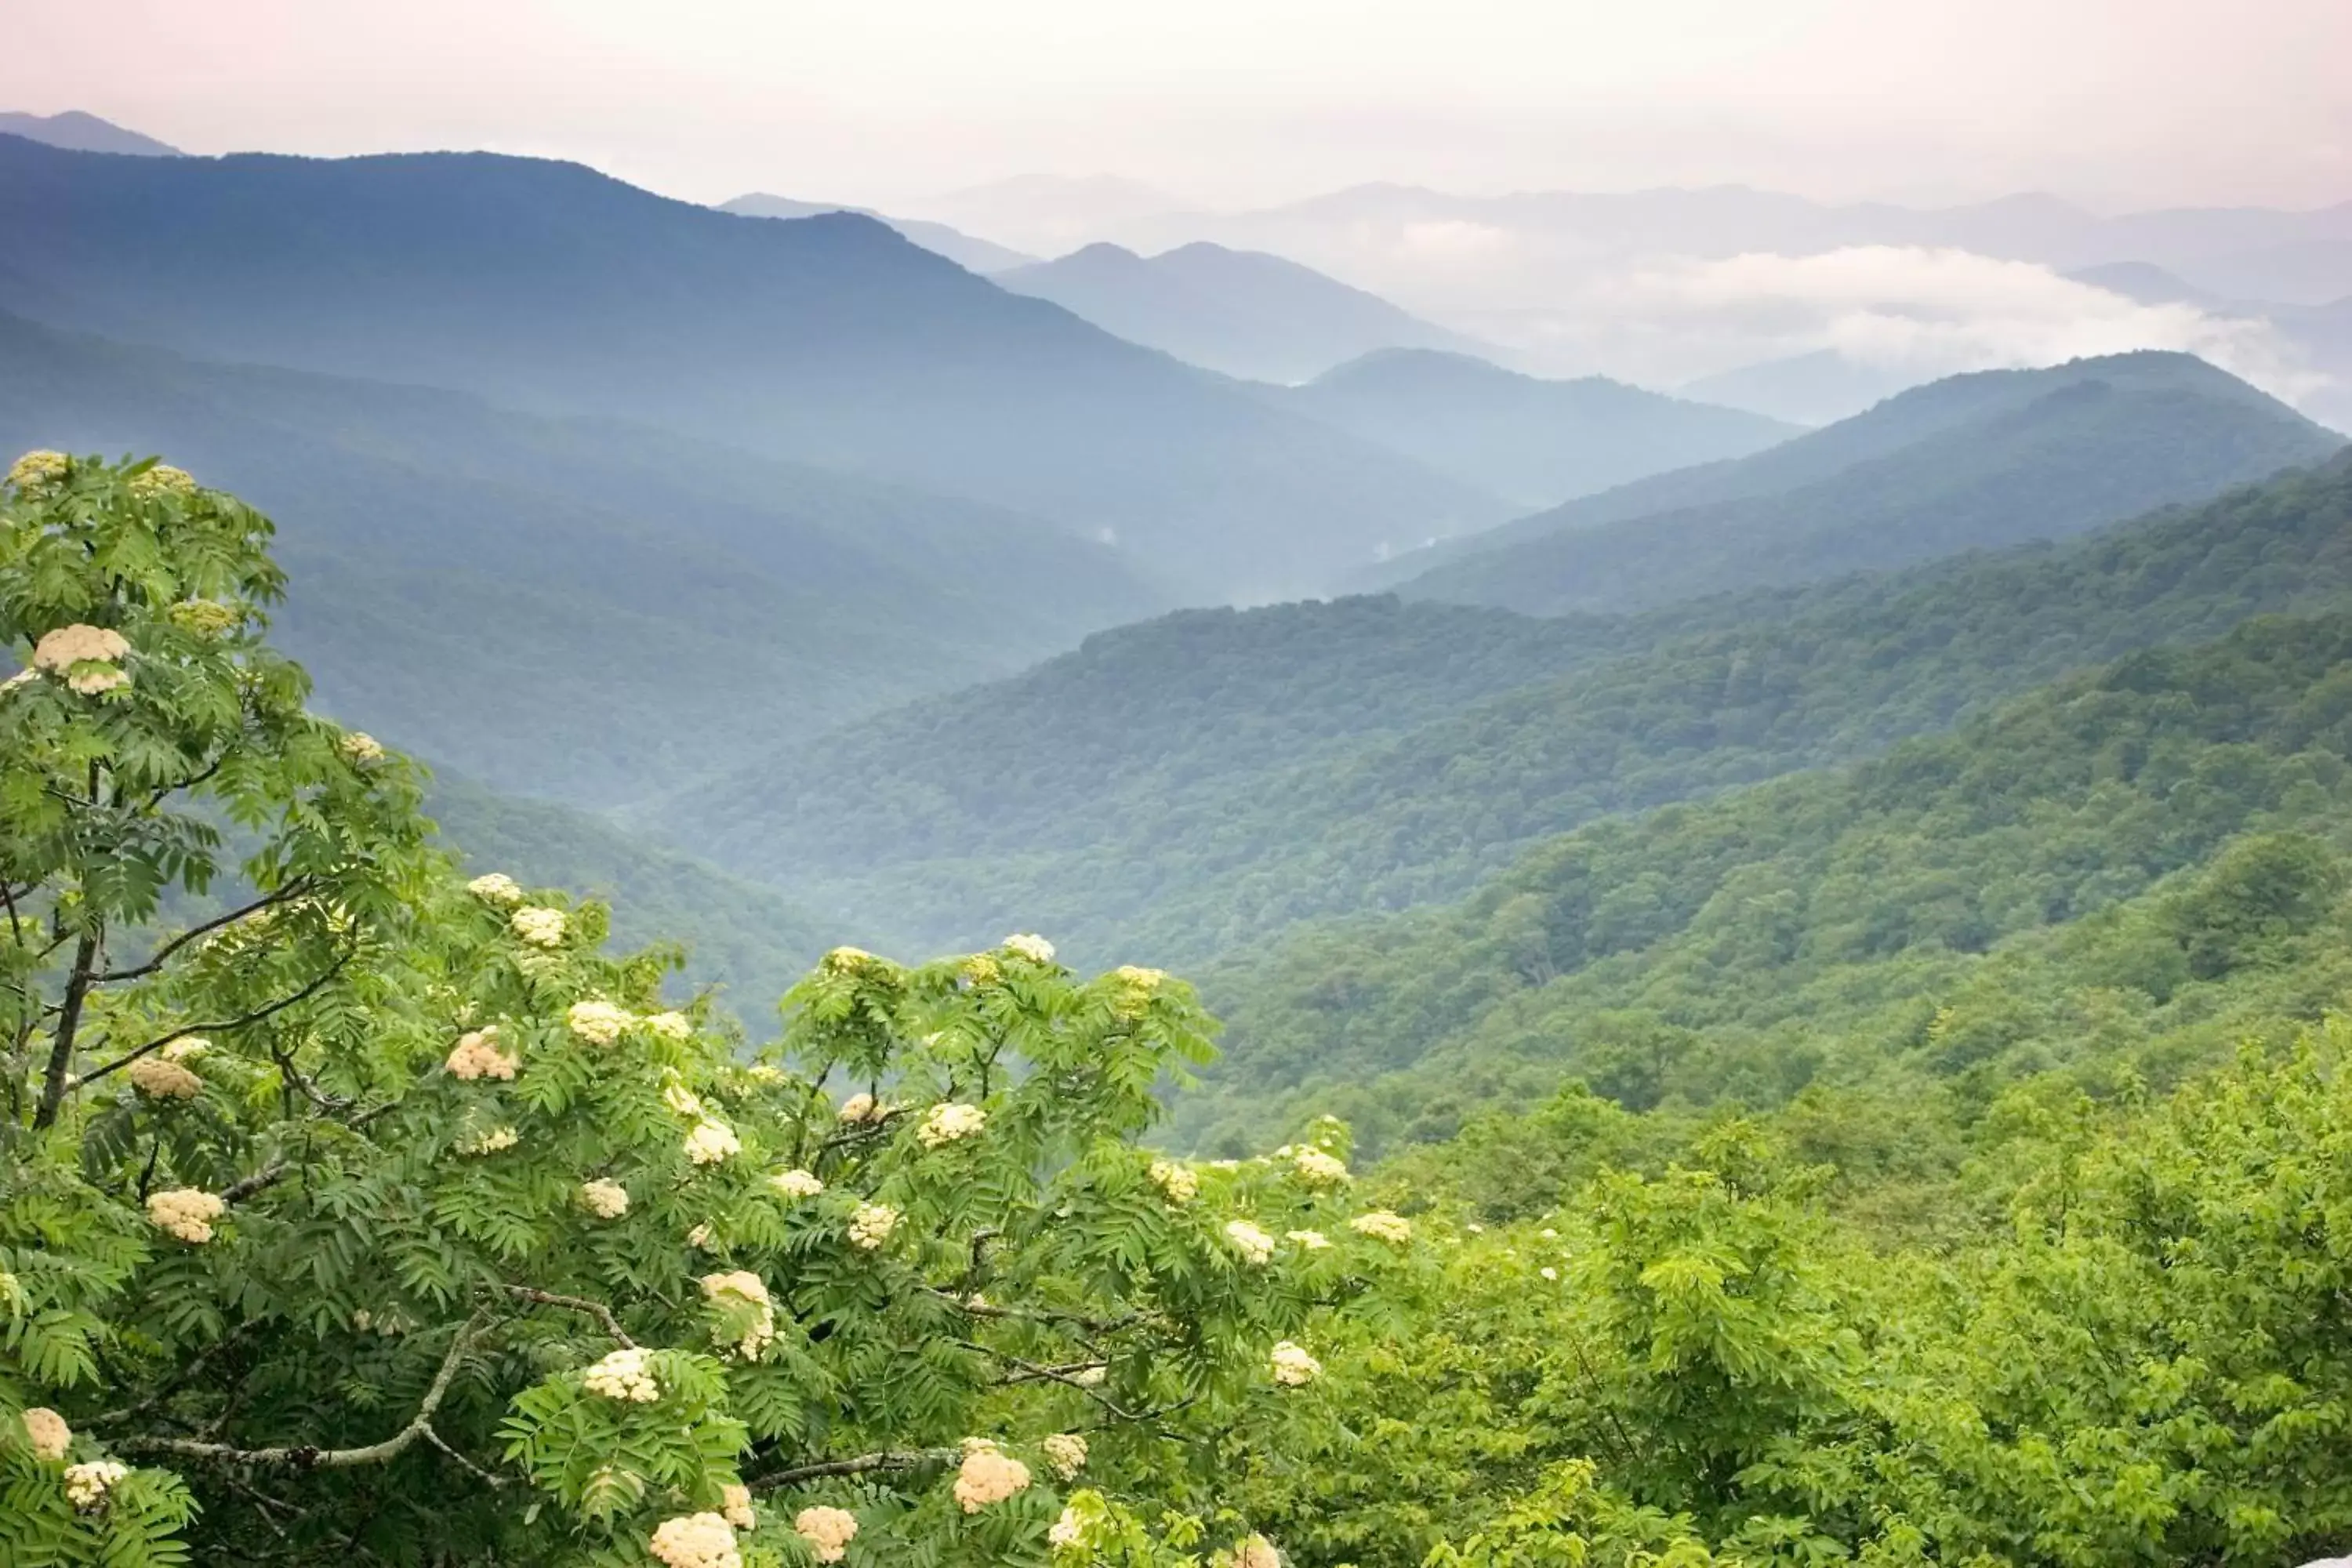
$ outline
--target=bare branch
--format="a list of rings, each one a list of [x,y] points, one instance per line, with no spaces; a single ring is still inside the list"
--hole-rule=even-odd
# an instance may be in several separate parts
[[[423,1430],[422,1436],[430,1444],[492,1489],[502,1489],[507,1483],[505,1479],[490,1472],[466,1457],[446,1442],[429,1424]]]
[[[92,984],[119,983],[142,978],[159,971],[171,956],[192,941],[308,891],[313,883],[306,877],[297,879],[278,890],[245,906],[194,927],[160,947],[145,963],[129,969],[105,972],[93,977]]]
[[[347,950],[325,971],[296,991],[240,1017],[225,1021],[194,1023],[182,1026],[147,1041],[116,1059],[83,1076],[72,1087],[78,1090],[186,1036],[221,1034],[255,1025],[309,998],[335,978],[355,955],[356,949]]]
[[[953,1447],[914,1450],[884,1451],[849,1458],[814,1462],[749,1479],[747,1485],[754,1489],[763,1489],[811,1480],[879,1472],[902,1471],[950,1462],[961,1457],[961,1450]]]
[[[607,1306],[588,1299],[559,1294],[523,1285],[509,1284],[503,1288],[509,1294],[527,1300],[581,1312],[595,1318],[604,1329],[607,1334],[625,1349],[633,1349],[636,1346]]]
[[[353,1448],[322,1449],[306,1446],[241,1449],[229,1445],[190,1439],[161,1437],[130,1437],[117,1440],[112,1446],[124,1452],[170,1454],[177,1457],[256,1466],[285,1466],[299,1469],[354,1468],[394,1460],[429,1432],[433,1416],[445,1399],[461,1361],[484,1325],[486,1315],[478,1312],[460,1328],[413,1417],[397,1433],[379,1443]]]
[[[225,1204],[232,1205],[274,1184],[291,1172],[290,1163],[281,1160],[232,1184],[218,1194]]]

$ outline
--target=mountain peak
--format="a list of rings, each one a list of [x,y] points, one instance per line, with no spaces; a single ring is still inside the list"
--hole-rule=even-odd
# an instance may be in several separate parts
[[[142,156],[177,157],[182,155],[177,148],[81,110],[67,110],[45,117],[18,111],[0,111],[0,134],[14,135],[65,150]]]

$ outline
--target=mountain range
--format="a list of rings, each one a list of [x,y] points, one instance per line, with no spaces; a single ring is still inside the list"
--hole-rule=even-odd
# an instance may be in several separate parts
[[[1055,259],[996,270],[993,280],[1011,291],[1052,301],[1123,339],[1165,351],[1181,360],[1234,376],[1285,384],[1301,382],[1378,349],[1411,348],[1491,354],[1494,351],[1401,310],[1384,300],[1279,257],[1196,241],[1148,258],[1109,243],[1095,243]]]
[[[913,243],[943,257],[973,272],[989,273],[1034,262],[1037,258],[961,232],[949,225],[916,219],[898,219],[868,208],[847,204],[814,203],[762,193],[750,193],[719,205],[719,210],[747,216],[792,219],[844,212],[879,220]]]
[[[131,155],[176,157],[181,155],[177,148],[81,110],[68,110],[47,116],[16,111],[0,111],[0,135],[12,135],[67,150]]]

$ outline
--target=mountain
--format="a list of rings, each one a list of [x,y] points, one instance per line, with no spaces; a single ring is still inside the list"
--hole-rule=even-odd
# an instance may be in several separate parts
[[[2352,596],[2352,456],[2323,468],[2060,545],[2038,544],[1804,587],[1759,590],[1630,616],[1532,620],[1482,609],[1370,599],[1171,618],[1104,634],[1025,675],[866,721],[821,747],[791,749],[662,804],[643,820],[698,853],[860,923],[900,951],[946,952],[1013,930],[1045,930],[1084,962],[1191,963],[1264,943],[1291,921],[1456,898],[1539,838],[1585,822],[1874,752],[2076,668],[2155,643],[2215,637],[2255,613],[2328,607]]]
[[[1494,605],[1534,614],[1639,608],[1759,584],[1801,582],[2082,531],[2162,504],[2199,500],[2227,487],[2326,456],[2343,442],[2291,409],[2189,355],[2144,353],[2079,361],[2044,371],[1977,373],[1914,390],[1855,418],[1745,459],[1643,482],[1517,521],[1457,545],[1454,558],[1402,584],[1405,595]]]
[[[840,204],[813,203],[753,192],[719,205],[719,210],[748,216],[792,219],[844,212],[869,217],[887,225],[916,245],[944,257],[969,270],[981,273],[994,272],[1036,261],[1034,256],[966,234],[945,224],[892,217],[867,208]]]
[[[2243,1039],[2220,981],[2252,979],[2267,1015],[2316,1019],[2347,978],[2339,896],[2352,868],[2351,612],[2256,619],[2209,647],[2152,649],[2034,692],[1946,736],[1914,741],[1850,770],[1801,774],[1707,801],[1590,826],[1544,843],[1460,905],[1302,931],[1204,977],[1229,1032],[1208,1091],[1179,1101],[1180,1131],[1217,1148],[1331,1110],[1371,1142],[1450,1134],[1465,1113],[1519,1103],[1578,1076],[1632,1105],[1780,1105],[1805,1089],[1835,1093],[1903,1061],[1968,1095],[1969,1078],[2023,1076],[2094,1046],[2166,1077],[2228,1055]]]
[[[1383,300],[1276,256],[1195,242],[1147,258],[1112,244],[1096,243],[1058,258],[998,271],[993,280],[1010,291],[1052,301],[1121,338],[1164,351],[1188,363],[1239,377],[1284,384],[1299,382],[1372,351],[1386,348],[1478,350],[1472,341],[1409,314]]]
[[[462,395],[215,363],[55,331],[0,314],[0,451],[167,452],[205,481],[245,497],[276,520],[293,592],[282,616],[282,639],[314,673],[323,706],[503,791],[604,805],[666,788],[778,743],[1067,647],[1086,631],[1162,608],[1169,601],[1118,552],[1029,518],[761,458],[632,426],[514,415]]]
[[[69,110],[48,116],[0,110],[0,135],[13,135],[65,150],[130,155],[175,157],[182,155],[176,148],[80,110]]]
[[[1822,426],[1850,418],[1919,383],[1916,378],[1891,367],[1860,363],[1832,350],[1822,350],[1739,367],[1684,384],[1677,392],[1686,397],[1801,425]]]
[[[1180,575],[1192,598],[1281,596],[1316,587],[1391,539],[1458,531],[1463,519],[1499,516],[1498,503],[1392,454],[1265,405],[1242,388],[1117,339],[1047,303],[1009,294],[867,218],[836,214],[790,221],[751,219],[654,195],[576,165],[482,154],[403,155],[331,161],[268,157],[110,159],[0,136],[0,269],[13,310],[45,321],[201,355],[467,391],[511,406],[659,424],[763,454],[989,501],[1109,539],[1147,564]]]
[[[1752,453],[1797,433],[1794,426],[1747,413],[1659,395],[1597,376],[1560,382],[1524,375],[1468,355],[1423,349],[1384,349],[1334,368],[1302,386],[1273,393],[1277,401],[1364,439],[1391,447],[1431,467],[1528,507],[1548,506],[1659,472]]]

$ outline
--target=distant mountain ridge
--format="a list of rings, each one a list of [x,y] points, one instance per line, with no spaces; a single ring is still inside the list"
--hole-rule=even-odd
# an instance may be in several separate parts
[[[1390,348],[1423,348],[1487,353],[1495,352],[1457,332],[1430,323],[1376,296],[1280,257],[1196,241],[1148,258],[1113,244],[1098,242],[1052,260],[1015,267],[994,273],[994,281],[1011,291],[1050,300],[1120,337],[1231,376],[1285,384],[1306,380],[1370,352]]]
[[[1792,583],[2078,532],[2169,501],[2193,500],[2336,451],[2342,439],[2242,383],[2189,356],[2143,351],[2036,371],[1974,373],[1912,390],[1860,416],[1748,458],[1641,481],[1458,542],[1431,568],[1400,584],[1405,595],[1490,604],[1536,614],[1633,609],[1764,583]]]
[[[1598,376],[1556,381],[1526,375],[1470,356],[1432,350],[1384,349],[1337,367],[1303,386],[1269,392],[1273,400],[1368,440],[1390,446],[1433,468],[1530,507],[1548,506],[1654,474],[1752,453],[1800,433],[1796,426],[1752,414],[1658,394]]]
[[[81,110],[68,110],[47,116],[14,111],[0,111],[0,135],[13,135],[65,150],[141,156],[182,157],[179,149]]]
[[[868,219],[837,214],[786,223],[742,217],[653,195],[580,166],[477,153],[343,159],[107,159],[0,137],[0,269],[12,279],[12,308],[48,322],[213,357],[469,391],[513,406],[659,424],[768,455],[984,500],[1109,539],[1202,599],[1277,597],[1314,589],[1370,556],[1378,541],[1445,531],[1506,513],[1499,502],[1384,450],[1265,405],[1243,389],[1115,338],[1050,304],[1011,295]]]
[[[718,210],[741,216],[786,219],[795,219],[840,212],[869,217],[887,225],[912,242],[975,272],[990,273],[1035,261],[1036,257],[963,233],[946,224],[894,217],[867,207],[844,204],[814,203],[761,193],[751,193],[718,205]]]

